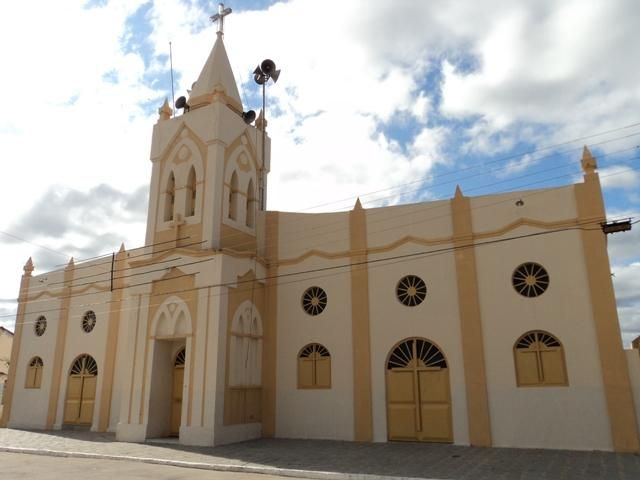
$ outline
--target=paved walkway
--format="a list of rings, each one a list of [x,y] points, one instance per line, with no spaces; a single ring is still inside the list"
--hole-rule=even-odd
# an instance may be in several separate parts
[[[599,452],[581,452],[531,449],[479,448],[432,444],[404,443],[365,443],[307,440],[263,439],[216,447],[187,447],[176,444],[147,443],[143,444],[116,442],[113,434],[69,431],[39,432],[0,428],[0,451],[30,453],[46,455],[127,460],[213,470],[245,472],[324,479],[364,479],[386,478],[471,479],[475,480],[492,479],[565,479],[569,480],[614,479],[640,480],[640,455]]]

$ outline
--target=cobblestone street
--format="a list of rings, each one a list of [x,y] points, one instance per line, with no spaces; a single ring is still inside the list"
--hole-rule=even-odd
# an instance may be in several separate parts
[[[73,431],[38,432],[0,428],[0,451],[32,453],[48,455],[126,460],[203,469],[304,477],[309,478],[363,478],[390,477],[444,479],[586,479],[640,479],[640,455],[603,452],[583,452],[533,449],[477,448],[446,445],[390,442],[386,443],[365,443],[307,440],[264,439],[217,447],[188,447],[173,443],[151,443],[140,444],[116,442],[115,435]]]

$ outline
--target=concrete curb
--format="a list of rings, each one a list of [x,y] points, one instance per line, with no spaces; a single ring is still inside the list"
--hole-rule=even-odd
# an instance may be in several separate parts
[[[286,477],[300,477],[319,480],[425,480],[424,478],[410,477],[386,476],[370,474],[305,470],[264,466],[194,462],[146,457],[92,453],[31,448],[0,446],[0,452],[25,454],[67,458],[77,458],[128,461],[185,468],[240,473],[265,474]]]

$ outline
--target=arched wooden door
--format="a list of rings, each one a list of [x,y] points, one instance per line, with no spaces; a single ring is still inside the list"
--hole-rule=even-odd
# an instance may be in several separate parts
[[[98,368],[95,359],[89,355],[81,355],[75,360],[70,369],[68,382],[64,416],[64,423],[78,425],[92,425],[96,391]]]
[[[181,423],[182,402],[182,398],[184,378],[184,371],[186,352],[184,347],[177,354],[174,361],[172,396],[171,423],[171,435],[178,436]]]
[[[388,439],[395,440],[435,442],[453,442],[452,429],[449,375],[446,359],[438,347],[430,341],[420,338],[410,338],[402,341],[393,348],[387,360],[386,367],[387,409]]]

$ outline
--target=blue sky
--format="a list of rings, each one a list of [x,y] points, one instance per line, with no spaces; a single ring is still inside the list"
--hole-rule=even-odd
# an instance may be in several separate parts
[[[633,0],[543,0],[460,2],[399,0],[392,2],[290,0],[286,1],[227,1],[234,11],[225,22],[225,42],[246,109],[259,109],[260,95],[250,73],[263,58],[273,58],[283,73],[278,83],[267,88],[269,128],[273,141],[273,163],[269,181],[269,209],[327,211],[349,209],[359,195],[365,207],[451,197],[458,183],[468,196],[568,184],[579,181],[581,148],[586,143],[598,159],[609,217],[640,217],[640,64],[629,60],[640,56],[635,41],[640,5]],[[196,78],[216,35],[207,17],[217,11],[216,1],[68,0],[63,11],[48,2],[0,6],[1,17],[15,19],[0,32],[4,60],[11,68],[0,81],[7,98],[0,131],[6,161],[14,163],[1,199],[15,207],[2,220],[1,230],[30,242],[0,234],[4,267],[0,282],[0,323],[11,327],[22,263],[31,255],[41,272],[73,256],[87,257],[118,248],[121,240],[131,247],[142,244],[149,173],[148,151],[151,129],[164,98],[171,97],[168,44],[172,42],[176,98],[184,94]],[[625,341],[640,332],[640,227],[611,237],[609,245]]]

